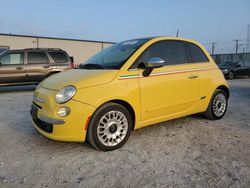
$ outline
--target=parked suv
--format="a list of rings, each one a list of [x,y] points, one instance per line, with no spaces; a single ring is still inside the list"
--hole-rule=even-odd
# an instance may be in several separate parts
[[[60,49],[37,48],[34,49],[10,50],[0,54],[0,86],[12,85],[16,85],[33,84],[38,83],[44,79],[52,74],[58,73],[68,69],[74,68],[73,58],[68,56],[67,52]]]

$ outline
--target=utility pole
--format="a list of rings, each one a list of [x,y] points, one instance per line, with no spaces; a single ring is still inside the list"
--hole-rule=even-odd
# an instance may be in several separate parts
[[[250,24],[248,24],[247,35],[246,49],[246,52],[250,52]]]
[[[214,55],[215,45],[216,44],[218,44],[216,42],[212,42],[212,55]]]
[[[237,55],[238,51],[239,43],[238,45],[239,40],[237,39],[233,41],[237,42],[236,43],[235,46],[236,44],[235,49],[237,51],[235,51]]]

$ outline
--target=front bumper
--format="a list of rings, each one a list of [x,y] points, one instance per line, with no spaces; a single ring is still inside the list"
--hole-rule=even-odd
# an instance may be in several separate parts
[[[44,136],[51,139],[61,141],[67,141],[84,142],[86,138],[86,134],[85,125],[88,119],[91,115],[94,112],[95,108],[87,104],[82,103],[78,101],[73,100],[73,99],[64,104],[58,104],[54,101],[54,97],[57,92],[40,87],[35,91],[35,96],[39,98],[46,102],[37,101],[33,101],[31,108],[31,113],[33,124],[37,131],[41,133]],[[71,109],[71,113],[67,116],[63,118],[57,115],[57,111],[61,106],[66,106]]]

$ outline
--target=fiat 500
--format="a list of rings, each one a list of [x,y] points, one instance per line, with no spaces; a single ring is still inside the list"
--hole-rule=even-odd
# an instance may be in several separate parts
[[[210,119],[221,119],[224,115],[227,109],[227,103],[229,96],[229,89],[222,73],[212,59],[204,47],[195,41],[181,38],[169,37],[155,37],[130,40],[115,44],[98,53],[82,64],[76,69],[67,71],[51,76],[40,83],[34,93],[31,109],[31,113],[34,127],[43,135],[51,139],[62,141],[72,141],[81,142],[88,141],[91,145],[97,149],[105,151],[113,150],[122,146],[127,140],[132,130],[160,122],[193,114],[202,113],[206,117]]]

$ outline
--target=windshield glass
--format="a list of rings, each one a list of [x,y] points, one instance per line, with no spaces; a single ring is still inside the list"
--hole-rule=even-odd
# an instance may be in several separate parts
[[[98,53],[85,62],[79,65],[80,70],[81,69],[120,69],[130,56],[141,46],[149,40],[150,39],[134,39],[136,40],[131,40],[118,43],[111,46]]]
[[[226,61],[224,62],[222,62],[218,65],[221,67],[229,66],[233,66],[238,62]]]

